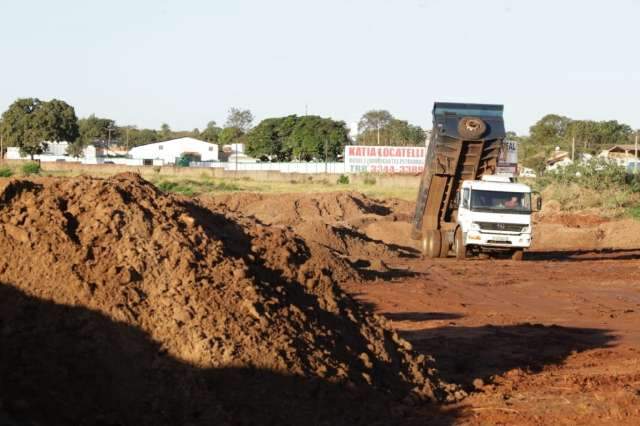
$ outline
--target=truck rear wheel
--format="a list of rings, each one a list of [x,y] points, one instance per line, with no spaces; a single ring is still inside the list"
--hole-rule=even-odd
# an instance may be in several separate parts
[[[441,245],[440,250],[439,257],[443,258],[447,258],[449,254],[450,248],[451,246],[448,240],[446,232],[440,231],[439,231],[441,239]]]
[[[454,248],[455,254],[457,259],[462,260],[466,259],[467,255],[467,248],[464,244],[462,232],[460,228],[458,228],[455,233],[454,242]]]
[[[458,127],[458,132],[460,136],[464,139],[477,139],[481,137],[485,132],[487,128],[485,123],[482,119],[474,117],[464,117],[459,120]]]
[[[524,257],[524,253],[523,249],[515,249],[512,254],[511,258],[515,261],[522,261]]]
[[[429,230],[425,232],[425,236],[423,240],[423,253],[430,258],[436,258],[440,257],[441,247],[441,234],[439,230]]]

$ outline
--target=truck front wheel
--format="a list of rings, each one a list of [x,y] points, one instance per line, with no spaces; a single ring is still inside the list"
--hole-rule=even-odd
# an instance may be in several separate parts
[[[458,228],[455,233],[454,240],[454,248],[455,254],[457,259],[462,260],[466,259],[467,255],[467,249],[464,244],[462,232],[461,228]]]
[[[524,257],[524,253],[523,249],[515,249],[512,254],[511,258],[515,261],[522,261]]]

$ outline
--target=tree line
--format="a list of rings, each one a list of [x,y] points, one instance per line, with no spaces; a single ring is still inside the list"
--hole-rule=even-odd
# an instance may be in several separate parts
[[[79,157],[88,145],[97,143],[116,145],[129,149],[136,146],[182,137],[190,137],[223,145],[237,143],[245,144],[247,153],[257,158],[274,161],[338,159],[345,145],[353,143],[368,145],[424,145],[426,133],[419,127],[395,118],[386,110],[373,110],[365,113],[358,124],[358,134],[355,141],[351,140],[348,127],[343,121],[311,115],[300,116],[294,115],[265,119],[253,127],[254,118],[249,109],[231,108],[224,124],[220,126],[214,121],[209,121],[203,130],[196,128],[190,131],[174,131],[164,122],[159,129],[140,128],[130,125],[118,126],[114,120],[93,115],[83,118],[77,118],[74,107],[61,100],[42,101],[36,98],[20,98],[8,107],[0,119],[0,133],[5,147],[18,146],[23,154],[33,156],[45,152],[46,142],[69,141],[68,155]]]
[[[595,155],[602,151],[621,144],[630,144],[634,142],[635,133],[631,126],[614,120],[599,121],[587,120],[575,120],[568,117],[556,114],[547,114],[530,127],[528,136],[518,136],[512,133],[510,137],[520,142],[519,147],[519,153],[520,159],[525,166],[540,171],[544,170],[546,160],[556,148],[571,153],[573,150],[577,159],[582,154]]]

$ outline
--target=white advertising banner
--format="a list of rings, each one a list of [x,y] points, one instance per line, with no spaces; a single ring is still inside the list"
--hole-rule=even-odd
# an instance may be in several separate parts
[[[518,146],[517,142],[513,141],[509,141],[505,140],[503,143],[498,161],[497,166],[496,174],[501,175],[505,175],[513,177],[517,176],[518,172],[517,168],[518,162]]]
[[[344,159],[346,172],[351,173],[367,172],[372,173],[407,174],[419,174],[423,171],[426,152],[426,147],[420,146],[373,146],[349,145],[345,147],[345,154]]]

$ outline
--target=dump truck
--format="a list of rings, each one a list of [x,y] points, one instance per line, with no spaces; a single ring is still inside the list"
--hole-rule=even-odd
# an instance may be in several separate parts
[[[506,138],[502,105],[449,103],[435,102],[433,109],[433,126],[429,141],[413,219],[411,237],[419,241],[424,254],[430,258],[445,257],[452,253],[459,259],[483,253],[509,255],[515,260],[522,260],[524,250],[530,247],[532,240],[532,192],[530,186],[515,182],[513,177],[496,175],[498,160]],[[537,197],[536,210],[541,208],[541,199]]]

